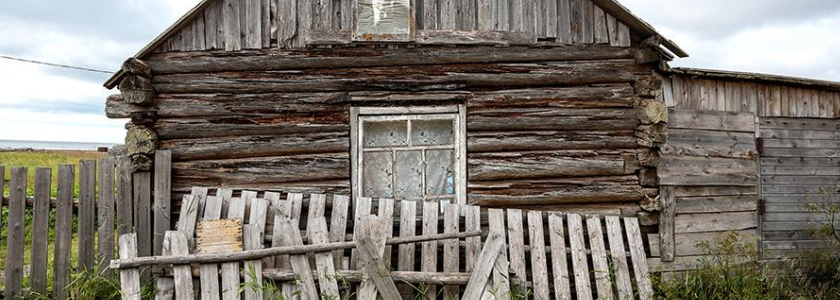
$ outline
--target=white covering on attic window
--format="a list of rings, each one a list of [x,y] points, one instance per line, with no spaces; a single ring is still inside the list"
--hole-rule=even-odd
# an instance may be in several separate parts
[[[353,108],[351,117],[355,120],[353,127],[352,147],[353,151],[353,197],[391,198],[402,200],[427,201],[439,201],[443,203],[465,203],[466,186],[465,177],[465,128],[462,116],[463,106],[445,107],[379,108]]]
[[[412,39],[413,33],[413,10],[412,0],[357,0],[356,5],[356,18],[354,36],[356,40],[363,41],[408,41]]]

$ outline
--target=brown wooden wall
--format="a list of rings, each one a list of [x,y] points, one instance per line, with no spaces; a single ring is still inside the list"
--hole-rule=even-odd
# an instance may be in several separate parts
[[[414,0],[416,8],[416,44],[489,43],[505,43],[536,44],[538,39],[550,44],[608,44],[618,47],[629,47],[631,43],[631,33],[629,28],[589,0]],[[349,43],[353,20],[353,0],[210,0],[203,9],[173,36],[169,38],[157,48],[157,52],[194,51],[221,49],[232,51],[243,49],[298,48],[313,44],[332,45]],[[517,33],[509,36],[504,32]]]
[[[656,182],[639,183],[642,170],[655,171],[659,156],[651,148],[651,127],[640,115],[640,97],[633,85],[641,78],[652,78],[652,67],[635,63],[631,49],[605,46],[570,46],[551,49],[460,47],[410,49],[324,50],[289,51],[265,50],[228,55],[224,52],[205,52],[157,54],[147,59],[155,74],[153,82],[157,94],[151,108],[158,114],[153,128],[160,137],[159,148],[173,150],[173,190],[184,193],[193,185],[306,192],[349,194],[349,106],[354,105],[423,105],[468,103],[468,191],[471,202],[497,206],[572,205],[576,210],[589,209],[634,215],[644,194],[656,194]],[[141,110],[112,97],[107,108],[110,117],[127,117],[132,110]]]

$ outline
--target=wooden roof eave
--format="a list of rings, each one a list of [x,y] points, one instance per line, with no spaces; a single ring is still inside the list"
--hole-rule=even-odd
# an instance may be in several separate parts
[[[643,35],[644,38],[651,37],[659,37],[661,40],[661,45],[670,51],[678,57],[685,58],[690,55],[682,49],[674,42],[666,38],[656,31],[655,28],[645,21],[632,13],[629,9],[614,0],[591,0],[597,5],[606,12],[611,14],[617,19],[621,21],[633,30]]]
[[[702,78],[726,80],[760,82],[758,83],[787,85],[805,88],[817,89],[829,91],[840,92],[840,82],[813,79],[797,77],[757,73],[716,70],[707,69],[678,67],[669,69],[664,73],[674,75],[693,76]]]

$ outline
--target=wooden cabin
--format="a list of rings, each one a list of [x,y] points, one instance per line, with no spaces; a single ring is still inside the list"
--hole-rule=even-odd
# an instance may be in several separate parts
[[[758,156],[761,142],[756,143],[756,125],[762,117],[779,116],[779,104],[802,98],[783,98],[775,85],[818,89],[815,95],[835,96],[836,83],[811,85],[805,81],[669,68],[667,62],[688,54],[614,0],[344,0],[204,0],[128,61],[104,84],[108,89],[119,87],[121,94],[107,98],[106,114],[111,118],[130,118],[126,143],[135,173],[144,174],[152,167],[155,149],[172,150],[172,199],[178,199],[193,186],[220,186],[236,189],[332,194],[474,204],[495,207],[521,207],[640,217],[649,235],[649,251],[662,269],[684,269],[678,258],[692,259],[702,255],[693,242],[731,231],[760,236]],[[801,117],[838,117],[817,104]]]

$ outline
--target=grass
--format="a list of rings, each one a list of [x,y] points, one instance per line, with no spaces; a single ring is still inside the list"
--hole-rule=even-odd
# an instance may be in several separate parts
[[[75,169],[78,173],[78,164],[80,160],[96,160],[105,156],[108,154],[94,151],[58,150],[54,151],[50,150],[38,150],[34,151],[0,151],[0,165],[5,166],[5,172],[2,179],[6,182],[3,193],[8,196],[8,182],[11,170],[11,167],[27,167],[27,189],[30,194],[34,185],[34,176],[36,168],[41,167],[50,167],[52,170],[51,192],[54,197],[57,183],[58,165],[69,164],[76,165]],[[78,186],[78,176],[76,176],[76,186]]]

